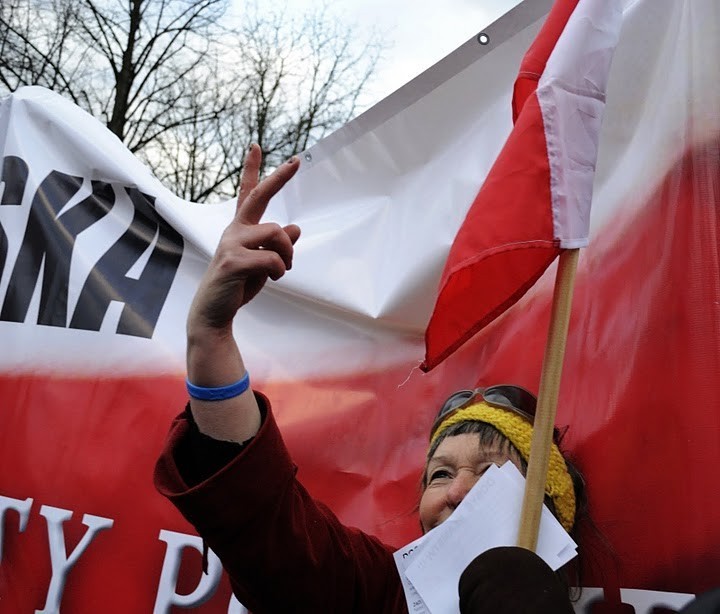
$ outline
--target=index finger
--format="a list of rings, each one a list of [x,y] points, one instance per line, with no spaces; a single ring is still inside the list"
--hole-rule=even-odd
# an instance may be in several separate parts
[[[275,171],[256,186],[242,203],[239,203],[237,212],[238,218],[242,223],[249,224],[258,224],[270,200],[292,177],[297,171],[299,167],[299,158],[295,156],[290,159],[278,167]]]
[[[260,165],[262,158],[262,153],[259,145],[253,143],[250,147],[245,159],[240,181],[240,186],[236,208],[236,215],[239,213],[241,205],[258,183]]]

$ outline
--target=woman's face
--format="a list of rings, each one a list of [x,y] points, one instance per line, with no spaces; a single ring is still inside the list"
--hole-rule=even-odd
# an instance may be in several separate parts
[[[446,437],[439,445],[427,464],[425,478],[426,487],[421,497],[419,507],[419,515],[423,532],[427,532],[446,520],[481,476],[492,464],[501,465],[510,460],[521,470],[521,464],[518,454],[505,448],[499,440],[490,444],[480,444],[480,436],[476,433],[468,433]]]

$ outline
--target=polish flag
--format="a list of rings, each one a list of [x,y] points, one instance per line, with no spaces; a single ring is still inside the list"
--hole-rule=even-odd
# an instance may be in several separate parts
[[[441,279],[439,295],[426,332],[426,357],[422,368],[429,371],[450,355],[472,336],[519,300],[537,280],[563,249],[587,247],[593,182],[610,65],[622,22],[621,1],[611,0],[558,0],[538,36],[523,60],[514,88],[513,105],[514,127],[496,161],[476,197],[454,241]]]

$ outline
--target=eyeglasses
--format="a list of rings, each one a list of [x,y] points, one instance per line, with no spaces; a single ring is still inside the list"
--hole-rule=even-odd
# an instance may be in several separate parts
[[[446,418],[479,399],[491,406],[511,410],[523,417],[533,424],[537,403],[536,397],[530,392],[522,387],[511,385],[497,385],[479,388],[472,390],[463,390],[453,393],[444,403],[441,407],[431,429],[430,436],[431,441],[436,430]]]

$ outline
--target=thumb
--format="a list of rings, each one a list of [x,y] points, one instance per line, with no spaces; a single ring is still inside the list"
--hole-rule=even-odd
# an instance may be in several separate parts
[[[284,227],[283,229],[290,239],[292,244],[295,244],[301,235],[301,231],[300,227],[294,224],[291,224]]]

